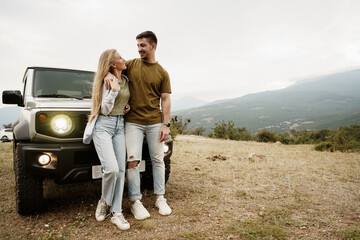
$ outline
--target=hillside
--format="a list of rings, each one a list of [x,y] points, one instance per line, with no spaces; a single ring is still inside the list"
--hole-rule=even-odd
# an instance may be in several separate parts
[[[222,120],[227,121],[232,120],[236,126],[245,127],[251,132],[255,132],[262,128],[266,128],[283,132],[292,129],[300,130],[305,129],[317,130],[322,129],[334,129],[344,125],[355,124],[360,124],[360,69],[343,72],[300,81],[284,89],[251,94],[245,96],[214,104],[177,112],[172,114],[193,120],[190,127],[202,126],[209,129]]]

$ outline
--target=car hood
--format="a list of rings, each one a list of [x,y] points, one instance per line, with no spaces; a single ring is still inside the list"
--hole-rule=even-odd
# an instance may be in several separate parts
[[[72,109],[89,109],[90,111],[91,105],[91,99],[86,99],[80,100],[72,98],[34,98],[34,101],[30,101],[27,103],[27,107],[32,108],[53,108],[51,109],[57,108],[61,108],[61,109],[65,108]]]

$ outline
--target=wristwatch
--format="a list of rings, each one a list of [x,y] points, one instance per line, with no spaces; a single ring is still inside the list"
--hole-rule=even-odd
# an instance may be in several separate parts
[[[163,122],[162,124],[168,126],[166,127],[170,127],[171,124],[167,122]]]

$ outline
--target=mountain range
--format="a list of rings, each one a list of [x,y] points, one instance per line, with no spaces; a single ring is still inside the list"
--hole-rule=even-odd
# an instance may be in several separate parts
[[[188,109],[202,106],[208,103],[208,102],[201,100],[195,97],[182,97],[184,98],[176,99],[172,99],[171,104],[171,111],[174,112],[176,111]]]
[[[309,130],[332,129],[352,124],[360,125],[360,69],[354,69],[354,70],[321,76],[299,81],[289,87],[279,90],[269,91],[251,94],[225,101],[216,102],[199,107],[176,112],[172,113],[184,119],[191,118],[190,128],[195,128],[201,126],[209,130],[221,121],[233,121],[235,126],[240,127],[244,127],[249,131],[254,133],[264,128],[281,132],[285,132],[292,129],[299,130],[309,129]]]

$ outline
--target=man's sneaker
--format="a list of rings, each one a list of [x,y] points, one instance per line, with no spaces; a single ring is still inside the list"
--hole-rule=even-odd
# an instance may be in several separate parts
[[[135,219],[139,220],[143,220],[150,217],[150,215],[148,211],[145,208],[142,203],[138,200],[136,200],[136,202],[132,205],[131,210],[135,218]]]
[[[167,200],[163,197],[165,196],[159,196],[156,201],[155,205],[159,208],[159,213],[162,215],[167,216],[165,215],[170,215],[172,211],[168,204],[167,205]]]
[[[100,200],[98,201],[100,202],[98,202],[95,214],[95,217],[97,221],[104,221],[106,217],[107,210],[107,206],[106,203]]]
[[[130,224],[127,222],[122,213],[113,213],[113,216],[111,218],[111,222],[115,224],[120,230],[128,230],[130,228]]]

